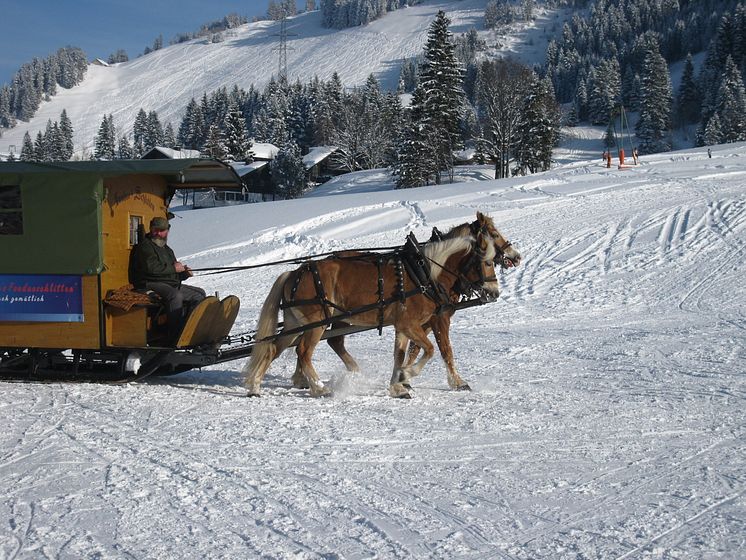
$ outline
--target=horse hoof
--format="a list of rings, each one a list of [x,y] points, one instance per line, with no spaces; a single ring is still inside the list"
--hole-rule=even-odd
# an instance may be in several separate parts
[[[412,388],[411,384],[407,383],[402,383],[402,385],[405,389],[409,390],[413,389]]]
[[[260,398],[261,395],[258,393],[254,393],[250,392],[245,395],[248,398]]]
[[[395,398],[406,399],[411,399],[412,397],[408,390],[407,390],[403,384],[397,383],[398,384],[391,385],[389,389],[389,393],[391,397]]]
[[[473,390],[471,388],[468,384],[463,384],[465,385],[461,385],[455,388],[456,391],[469,391]]]
[[[306,382],[293,382],[293,387],[297,389],[309,389],[310,385]]]

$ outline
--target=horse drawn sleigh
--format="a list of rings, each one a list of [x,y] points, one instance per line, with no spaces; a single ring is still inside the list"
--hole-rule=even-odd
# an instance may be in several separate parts
[[[231,166],[214,160],[187,159],[107,162],[75,162],[59,164],[2,163],[0,171],[0,378],[27,380],[132,381],[250,357],[245,370],[249,395],[258,395],[261,380],[272,360],[288,347],[296,347],[298,366],[292,382],[318,396],[327,392],[310,362],[317,342],[325,338],[350,370],[358,367],[343,345],[346,334],[391,326],[396,329],[395,371],[389,391],[393,396],[407,397],[410,378],[418,374],[434,352],[426,334],[433,330],[449,371],[449,384],[456,389],[469,388],[456,372],[448,336],[451,315],[457,310],[493,301],[499,294],[494,265],[514,266],[521,258],[488,217],[478,213],[477,218],[421,245],[411,236],[401,248],[341,252],[295,260],[301,267],[279,276],[264,305],[256,332],[230,333],[238,310],[238,298],[211,296],[191,313],[177,341],[164,342],[166,316],[162,305],[150,295],[129,289],[130,258],[147,222],[168,212],[168,206],[177,189],[233,188],[241,183]],[[404,357],[407,341],[425,354],[415,362],[416,350]],[[277,320],[280,309],[285,313],[284,323]]]

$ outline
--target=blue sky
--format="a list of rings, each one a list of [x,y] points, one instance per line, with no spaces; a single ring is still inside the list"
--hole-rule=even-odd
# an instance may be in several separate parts
[[[150,46],[159,34],[163,35],[164,45],[178,33],[196,31],[201,24],[220,19],[229,13],[234,12],[251,18],[265,13],[269,0],[34,0],[0,0],[0,13],[4,22],[0,34],[0,84],[8,84],[20,65],[37,57],[44,58],[61,47],[68,45],[81,47],[89,58],[105,58],[120,48],[124,49],[131,59],[142,53],[146,46]]]

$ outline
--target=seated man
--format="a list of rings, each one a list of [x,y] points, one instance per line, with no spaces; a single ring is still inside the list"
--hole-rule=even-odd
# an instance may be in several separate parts
[[[130,280],[136,289],[148,289],[158,294],[165,303],[168,313],[168,334],[170,343],[175,343],[178,338],[186,317],[184,304],[188,303],[193,307],[206,297],[205,291],[198,287],[182,284],[182,280],[192,276],[190,269],[176,259],[173,250],[166,244],[170,227],[167,219],[161,216],[151,219],[149,232],[142,241],[133,248],[131,259]]]

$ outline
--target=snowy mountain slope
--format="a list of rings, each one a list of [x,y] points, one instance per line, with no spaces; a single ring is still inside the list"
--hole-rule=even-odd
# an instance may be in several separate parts
[[[319,347],[314,364],[336,393],[331,399],[313,399],[290,385],[295,355],[285,353],[267,373],[261,399],[242,399],[241,362],[127,386],[0,383],[0,543],[0,557],[213,558],[501,558],[524,559],[628,558],[743,558],[746,552],[746,289],[746,143],[714,147],[712,160],[700,149],[643,157],[639,168],[609,171],[598,160],[572,163],[547,173],[502,181],[462,183],[402,191],[378,191],[180,213],[172,229],[172,246],[192,266],[242,265],[340,248],[399,244],[410,229],[424,239],[432,226],[445,227],[471,219],[477,209],[488,211],[525,258],[520,268],[501,274],[502,297],[494,304],[458,313],[451,330],[457,363],[475,391],[457,394],[447,389],[443,364],[435,358],[415,382],[415,399],[403,403],[386,396],[394,340],[390,330],[353,335],[346,344],[364,370],[351,376],[327,347]],[[272,281],[284,266],[194,278],[209,291],[239,294],[243,304],[235,331],[252,328]]]
[[[60,89],[60,93],[42,105],[33,119],[5,132],[0,141],[0,152],[7,152],[12,144],[19,153],[26,130],[34,138],[38,130],[43,130],[48,120],[58,121],[62,110],[66,109],[74,127],[76,152],[79,156],[83,150],[92,151],[93,142],[104,114],[112,114],[119,130],[129,132],[139,109],[157,112],[162,123],[171,122],[176,130],[187,104],[192,97],[198,98],[223,86],[230,88],[235,84],[247,89],[253,84],[261,89],[278,70],[278,44],[279,22],[262,21],[245,25],[226,34],[224,42],[211,44],[202,39],[167,47],[131,61],[109,67],[90,65],[85,81],[70,90]],[[365,26],[341,30],[321,28],[321,13],[317,11],[300,15],[288,20],[288,74],[291,80],[308,81],[316,75],[326,80],[336,71],[346,87],[361,86],[370,74],[375,74],[385,89],[396,89],[401,62],[406,59],[421,54],[428,27],[438,10],[444,9],[452,20],[451,32],[462,33],[471,28],[483,29],[484,0],[432,1],[395,11]]]

